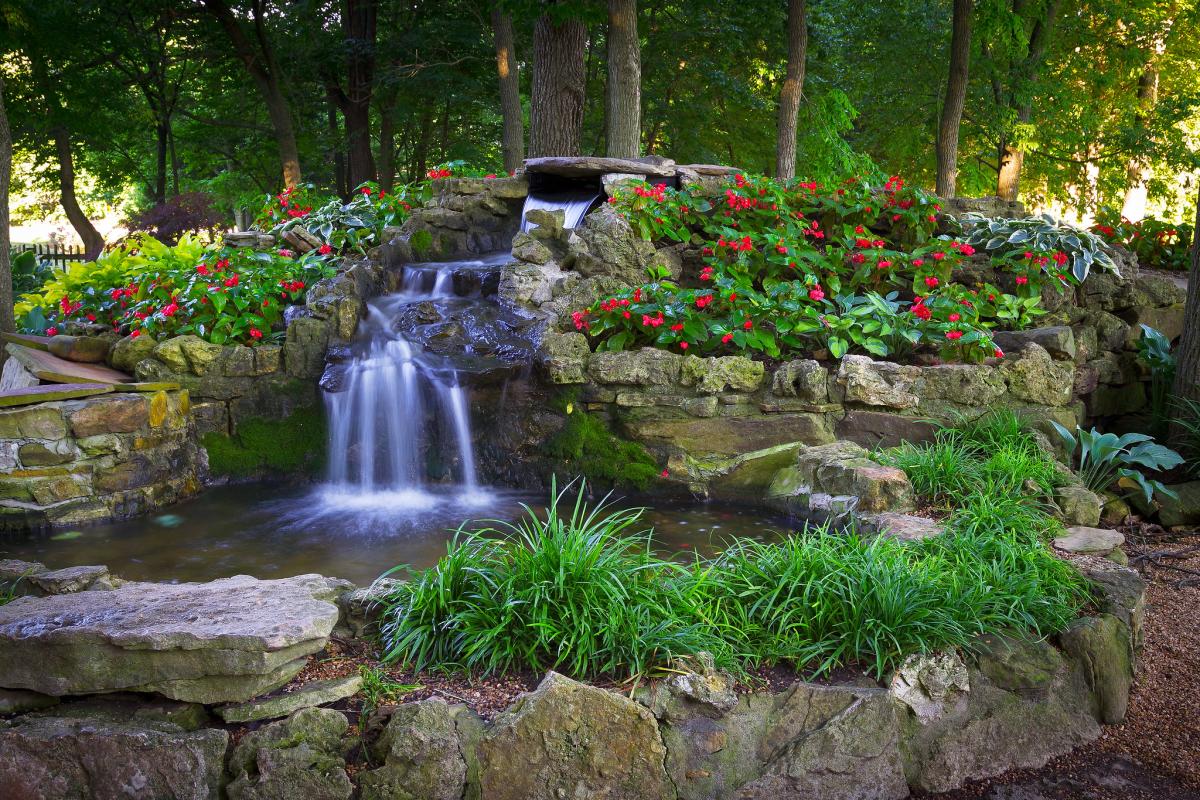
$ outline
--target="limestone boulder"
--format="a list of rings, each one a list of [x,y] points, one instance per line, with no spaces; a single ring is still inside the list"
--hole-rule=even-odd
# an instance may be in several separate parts
[[[424,800],[459,800],[464,792],[467,770],[455,718],[467,713],[465,707],[448,705],[445,700],[436,697],[399,706],[391,715],[382,734],[372,747],[375,762],[384,766],[361,773],[358,780],[363,800],[387,800],[398,797],[412,797]]]
[[[643,348],[639,350],[595,353],[591,356],[588,365],[588,376],[594,381],[605,384],[663,387],[680,383],[682,366],[685,360],[683,356],[654,348]]]
[[[641,238],[622,215],[610,206],[606,205],[586,216],[584,223],[576,231],[580,245],[575,249],[574,270],[585,276],[609,276],[631,285],[644,283],[647,278],[647,268],[651,265],[656,253],[653,244]]]
[[[889,692],[895,700],[907,707],[920,723],[927,723],[962,709],[966,702],[970,687],[968,668],[959,655],[951,650],[935,653],[909,656],[893,675],[889,683]]]
[[[802,513],[808,509],[814,495],[855,498],[850,504],[860,513],[869,514],[887,511],[903,512],[915,509],[915,496],[912,486],[902,469],[882,465],[869,458],[867,451],[851,442],[838,442],[801,449],[792,468],[781,470],[768,490],[768,503],[794,513]]]
[[[844,395],[845,402],[900,410],[915,409],[919,404],[918,384],[922,376],[920,367],[877,361],[865,356],[847,355],[841,361],[836,380]]]
[[[74,437],[81,438],[110,433],[132,433],[147,425],[149,421],[149,400],[143,394],[123,394],[89,399],[85,401],[72,401],[65,407]]]
[[[338,711],[310,708],[296,712],[285,719],[248,733],[235,747],[230,758],[230,770],[234,779],[226,789],[229,800],[348,800],[354,790],[345,769],[342,740],[348,729],[346,717]]]
[[[667,753],[653,717],[645,707],[617,693],[582,684],[551,672],[538,687],[497,718],[478,746],[481,796],[493,800],[558,800],[565,797],[604,797],[613,800],[665,800],[676,795],[663,763]]]
[[[694,386],[700,394],[718,394],[728,390],[739,392],[754,392],[762,384],[765,373],[764,364],[742,356],[733,356],[701,358],[693,356],[689,356],[683,359],[680,377],[681,383],[686,386]]]
[[[84,363],[97,363],[104,362],[110,348],[111,342],[108,338],[84,336],[71,336],[59,335],[51,338],[47,345],[49,352],[66,360]]]
[[[1085,526],[1074,526],[1067,529],[1065,535],[1057,537],[1053,540],[1054,547],[1065,552],[1090,555],[1107,555],[1117,548],[1124,544],[1124,537],[1119,531]]]
[[[621,426],[627,437],[651,445],[659,445],[679,450],[695,458],[728,458],[789,444],[820,445],[834,441],[833,424],[830,415],[817,413],[781,413],[766,415],[741,415],[697,416],[685,410],[650,408],[621,409]],[[595,354],[588,370],[594,370],[597,357],[605,354]]]
[[[308,656],[322,649],[338,617],[337,596],[346,584],[313,574],[289,579],[267,581],[241,576],[204,583],[165,584],[127,583],[109,591],[91,591],[18,599],[0,607],[0,687],[32,690],[55,696],[110,692],[119,690],[157,692],[171,698],[204,703],[242,702],[284,684],[302,668]]]
[[[1174,498],[1168,496],[1160,495],[1161,505],[1159,512],[1159,520],[1165,526],[1193,525],[1200,522],[1200,481],[1185,482],[1168,487],[1178,496]]]
[[[1082,665],[1090,687],[1095,697],[1100,720],[1106,724],[1118,724],[1124,721],[1134,674],[1134,652],[1129,628],[1111,613],[1095,617],[1086,617],[1075,621],[1060,637],[1063,649]]]
[[[215,729],[188,731],[169,723],[129,722],[47,716],[25,716],[0,729],[0,795],[27,800],[91,800],[95,798],[177,798],[181,800],[218,800],[229,733]]]
[[[225,722],[240,723],[273,719],[285,717],[300,709],[318,707],[337,702],[355,695],[362,688],[362,678],[356,674],[348,677],[308,682],[282,694],[256,699],[248,703],[223,706],[215,711]]]
[[[587,379],[587,365],[592,353],[586,338],[582,333],[561,333],[549,332],[544,336],[537,355],[539,365],[550,383],[559,385],[584,383]]]
[[[795,398],[808,403],[821,404],[829,402],[828,379],[828,372],[820,363],[812,359],[804,359],[786,362],[778,367],[772,377],[772,393],[778,397]]]
[[[1002,363],[1000,369],[1008,386],[1010,395],[1016,400],[1053,407],[1064,406],[1071,402],[1074,379],[1074,369],[1072,363],[1056,362],[1046,350],[1038,344],[1029,342],[1017,354],[1010,354]]]
[[[1015,353],[1031,342],[1039,345],[1049,353],[1056,360],[1074,360],[1078,353],[1074,332],[1069,326],[1052,326],[1012,332],[1000,331],[993,333],[994,343],[1006,353]]]
[[[140,362],[148,358],[157,346],[157,342],[153,337],[144,334],[137,336],[130,335],[121,339],[114,344],[108,355],[108,363],[116,369],[129,373],[133,373]]]
[[[1099,524],[1104,503],[1101,497],[1083,486],[1077,485],[1067,485],[1056,488],[1054,498],[1056,504],[1062,513],[1062,517],[1067,524],[1094,527]]]

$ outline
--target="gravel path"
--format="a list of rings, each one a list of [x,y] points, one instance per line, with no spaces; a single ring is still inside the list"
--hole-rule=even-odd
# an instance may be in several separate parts
[[[989,800],[1197,800],[1200,796],[1200,576],[1169,568],[1173,566],[1200,572],[1200,533],[1172,534],[1155,527],[1125,530],[1130,559],[1149,580],[1144,646],[1125,724],[1106,727],[1100,739],[1037,770],[1013,772],[948,793],[927,796],[939,800],[982,798]],[[1186,552],[1182,558],[1165,557],[1160,554]],[[1191,586],[1179,584],[1194,579]]]

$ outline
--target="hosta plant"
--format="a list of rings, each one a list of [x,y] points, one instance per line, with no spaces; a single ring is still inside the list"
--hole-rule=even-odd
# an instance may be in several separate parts
[[[1087,432],[1078,426],[1074,432],[1055,422],[1051,422],[1064,442],[1068,458],[1074,465],[1083,484],[1093,491],[1102,492],[1117,484],[1123,488],[1140,490],[1148,503],[1156,492],[1174,498],[1176,494],[1159,481],[1147,478],[1141,470],[1159,471],[1174,468],[1182,463],[1183,459],[1176,451],[1154,442],[1152,437],[1138,433],[1129,433],[1119,436],[1112,433],[1101,433],[1094,428]]]
[[[1056,281],[1069,270],[1076,280],[1082,282],[1094,267],[1115,273],[1116,267],[1107,244],[1094,233],[1059,221],[1049,214],[1044,214],[1017,219],[993,218],[972,212],[963,215],[958,221],[966,242],[991,254],[994,258],[1007,259],[1021,258],[1033,261]]]

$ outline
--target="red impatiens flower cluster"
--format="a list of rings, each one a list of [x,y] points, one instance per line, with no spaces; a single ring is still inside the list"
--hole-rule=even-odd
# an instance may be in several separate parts
[[[428,178],[432,180],[437,180],[452,177],[452,170],[448,168],[432,168],[426,173]],[[369,194],[369,190],[365,193]]]

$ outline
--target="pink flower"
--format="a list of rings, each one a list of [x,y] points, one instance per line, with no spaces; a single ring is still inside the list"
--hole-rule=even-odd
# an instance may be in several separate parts
[[[821,288],[818,286],[808,291],[808,296],[814,301],[822,301],[826,295]]]
[[[318,254],[323,255],[327,255],[331,253],[333,249],[329,244],[322,244],[318,249]]]
[[[955,330],[951,330],[946,333],[946,338],[953,341],[961,338],[963,334],[961,331]]]
[[[252,338],[256,340],[260,340],[263,335],[261,331],[256,328],[252,327],[249,330],[249,334]]]
[[[951,323],[960,321],[961,317],[960,313],[951,313],[948,317],[948,319]]]
[[[57,335],[58,331],[57,327],[50,327],[46,329],[46,334],[52,337]]]
[[[934,276],[927,276],[924,280],[925,285],[930,288],[934,288],[938,286],[940,282],[938,278]]]

